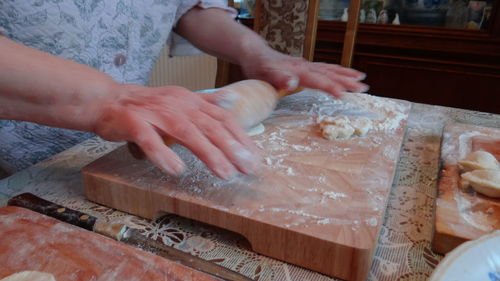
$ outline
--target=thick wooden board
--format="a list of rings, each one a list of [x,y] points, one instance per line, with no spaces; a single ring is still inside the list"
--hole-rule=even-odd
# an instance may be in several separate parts
[[[330,275],[350,280],[365,280],[369,271],[385,209],[406,125],[409,103],[378,98],[365,95],[355,96],[349,104],[314,93],[301,93],[283,98],[274,114],[264,122],[266,130],[263,134],[253,137],[257,145],[263,149],[263,168],[254,176],[241,176],[227,181],[219,180],[212,175],[197,158],[181,146],[173,147],[186,162],[190,170],[181,178],[174,178],[166,175],[149,163],[134,160],[124,146],[86,166],[83,171],[87,197],[94,201],[147,218],[153,218],[164,212],[173,213],[227,229],[241,234],[247,238],[256,252]],[[375,128],[365,137],[358,137],[348,140],[326,140],[321,137],[316,120],[318,114],[332,115],[336,114],[372,116],[375,121]]]
[[[478,238],[500,228],[500,200],[481,195],[471,190],[463,190],[459,187],[460,173],[457,162],[471,152],[479,150],[487,151],[493,154],[500,160],[500,130],[496,129],[456,123],[450,123],[445,126],[443,133],[443,139],[441,151],[442,169],[438,185],[438,192],[436,201],[434,234],[431,248],[437,252],[445,254],[464,242]]]
[[[125,245],[116,241],[26,209],[11,206],[0,208],[0,279],[22,271],[39,271],[52,274],[57,281],[70,281],[107,280],[112,281],[143,280],[219,280],[210,276],[146,252]]]

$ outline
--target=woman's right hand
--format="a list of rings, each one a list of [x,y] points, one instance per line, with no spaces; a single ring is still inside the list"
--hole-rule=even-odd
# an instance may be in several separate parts
[[[169,136],[192,151],[197,156],[219,177],[226,179],[235,175],[237,171],[247,174],[253,173],[259,164],[258,149],[253,142],[235,120],[231,112],[217,106],[217,96],[213,94],[196,94],[184,88],[172,86],[154,88],[135,85],[118,85],[115,98],[100,105],[100,113],[95,122],[94,131],[103,138],[112,141],[129,141],[138,144],[149,159],[160,168],[169,174],[180,175],[186,167],[177,154],[164,144],[162,137]]]

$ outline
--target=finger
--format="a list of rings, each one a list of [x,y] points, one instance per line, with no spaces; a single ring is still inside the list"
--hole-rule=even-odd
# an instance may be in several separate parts
[[[258,163],[258,157],[248,149],[246,149],[242,143],[238,142],[236,138],[225,128],[224,123],[218,121],[212,118],[207,114],[201,112],[193,117],[195,123],[203,134],[218,148],[219,148],[237,169],[241,172],[247,174],[251,174],[256,170]]]
[[[230,132],[233,137],[245,147],[251,150],[251,153],[259,155],[260,151],[256,145],[241,127],[241,126],[236,120],[233,113],[208,104],[206,104],[200,107],[201,111],[219,122],[223,123],[225,128]]]
[[[340,77],[333,77],[332,80],[336,83],[340,85],[346,90],[350,91],[351,92],[362,92],[360,93],[366,92],[369,90],[369,86],[356,80],[350,78]]]
[[[338,98],[342,98],[345,88],[340,84],[336,83],[329,78],[320,73],[316,74],[305,73],[301,78],[302,86],[306,87],[320,90],[329,93],[334,96]]]
[[[340,75],[352,78],[357,80],[358,81],[364,80],[366,78],[366,74],[357,70],[340,66],[341,65],[322,63],[313,63],[314,70],[315,69],[324,69],[328,72],[333,73],[335,73],[335,75]]]
[[[197,126],[190,122],[175,122],[174,124],[170,124],[167,129],[163,124],[159,124],[159,128],[164,131],[177,140],[177,142],[183,145],[192,151],[200,160],[204,162],[209,169],[213,171],[216,176],[224,179],[228,179],[232,177],[236,174],[236,170],[232,163],[227,158],[221,150],[212,144],[203,133],[199,130]]]
[[[334,65],[331,66],[323,63],[323,67],[319,67],[311,70],[308,75],[314,76],[321,75],[325,77],[325,79],[329,79],[335,83],[339,84],[343,89],[344,92],[346,90],[354,92],[366,92],[369,88],[367,84],[361,83],[358,79],[348,75],[344,75],[346,71],[353,71],[358,72],[354,70],[349,69]]]
[[[136,124],[134,132],[131,141],[135,142],[143,151],[147,158],[161,169],[169,174],[178,176],[184,171],[185,165],[178,155],[165,145],[162,139],[155,129],[150,125],[144,125]]]

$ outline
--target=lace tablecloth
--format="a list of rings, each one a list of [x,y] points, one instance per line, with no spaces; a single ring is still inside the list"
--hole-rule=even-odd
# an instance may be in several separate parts
[[[4,205],[8,198],[23,192],[31,192],[59,204],[91,214],[98,217],[125,223],[132,227],[139,228],[144,235],[239,272],[255,280],[337,280],[332,278],[252,252],[245,239],[235,234],[203,224],[173,215],[169,215],[150,221],[133,216],[87,201],[84,196],[80,169],[93,160],[109,152],[121,144],[107,142],[97,138],[93,138],[30,168],[17,173],[0,181],[0,205]],[[482,126],[500,128],[500,115],[491,114],[422,104],[413,104],[406,134],[396,172],[383,225],[381,230],[375,255],[368,280],[426,280],[443,257],[432,252],[430,242],[432,236],[433,212],[439,166],[439,153],[443,125],[449,122],[459,122]]]

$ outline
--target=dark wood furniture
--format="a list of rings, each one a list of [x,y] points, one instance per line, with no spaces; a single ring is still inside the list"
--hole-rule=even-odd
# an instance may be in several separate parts
[[[369,94],[403,99],[415,102],[448,106],[496,113],[500,112],[500,2],[498,0],[493,8],[491,26],[485,31],[460,30],[442,27],[434,27],[403,25],[359,24],[352,67],[368,74],[366,81],[371,87]],[[341,59],[346,22],[319,20],[314,61],[318,61],[339,64]],[[243,24],[252,25],[251,20],[242,20]]]

